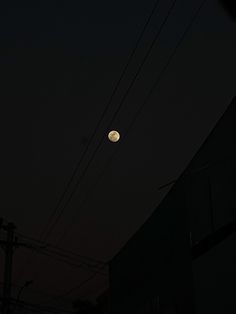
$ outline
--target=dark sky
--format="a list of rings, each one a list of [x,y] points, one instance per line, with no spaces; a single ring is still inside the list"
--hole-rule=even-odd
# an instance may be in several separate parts
[[[2,111],[1,172],[2,185],[1,216],[15,223],[19,231],[32,237],[39,238],[92,134],[155,2],[149,1],[120,0],[116,1],[56,1],[8,2],[1,9],[1,107]],[[117,252],[153,211],[168,190],[157,191],[159,186],[179,176],[228,105],[236,90],[235,81],[236,30],[233,22],[217,1],[206,1],[191,29],[180,46],[171,62],[131,129],[129,127],[180,39],[201,1],[182,0],[177,2],[148,59],[111,127],[120,131],[122,140],[117,144],[112,144],[105,139],[71,201],[66,208],[47,241],[88,256],[107,261]],[[64,293],[90,276],[89,272],[77,270],[40,256],[36,259],[28,250],[19,249],[15,255],[13,279],[15,284],[22,285],[26,279],[34,278],[34,288],[52,294]],[[70,192],[81,175],[111,120],[131,80],[173,2],[161,1],[147,29],[127,72],[91,145],[65,198],[69,198]],[[107,277],[98,276],[68,297],[83,296],[93,298],[107,286]],[[25,292],[25,299],[42,302],[42,296]],[[31,258],[22,274],[26,258],[30,255]]]

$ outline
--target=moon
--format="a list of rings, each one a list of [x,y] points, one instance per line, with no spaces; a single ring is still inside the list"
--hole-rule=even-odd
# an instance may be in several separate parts
[[[118,142],[120,138],[120,135],[118,131],[113,130],[108,133],[108,137],[111,142]]]

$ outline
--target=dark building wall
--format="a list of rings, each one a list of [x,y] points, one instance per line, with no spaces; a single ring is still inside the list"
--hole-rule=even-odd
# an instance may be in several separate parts
[[[193,313],[193,298],[192,263],[190,253],[190,239],[193,245],[234,219],[236,206],[235,176],[236,160],[235,156],[236,130],[236,97],[226,111],[183,173],[153,214],[110,263],[110,280],[112,313],[146,313],[145,306],[158,296],[160,305],[160,313]],[[195,285],[196,295],[202,295],[199,291],[201,285]],[[199,303],[199,297],[195,301]]]
[[[193,306],[191,262],[189,236],[189,232],[186,228],[186,209],[183,194],[179,193],[179,186],[182,190],[183,182],[179,182],[172,190],[169,197],[165,199],[152,216],[133,237],[115,258],[111,261],[110,268],[112,313],[146,313],[146,308],[155,298],[159,297],[160,303],[160,307],[165,308],[166,313],[174,311],[170,307],[179,308],[179,313],[191,313]]]
[[[232,156],[221,162],[214,164],[207,169],[195,174],[188,179],[188,189],[186,198],[187,206],[190,209],[189,214],[189,226],[192,236],[193,244],[201,240],[206,236],[222,227],[236,218],[236,186],[235,182],[236,176],[236,171],[235,164],[236,158],[232,155]]]
[[[236,313],[236,260],[236,234],[234,234],[227,239],[193,262],[194,284],[195,288],[196,308],[196,314],[207,314],[211,313],[218,314],[231,314]]]
[[[99,314],[111,314],[111,310],[110,293],[110,289],[106,289],[97,299],[97,302],[99,310]]]
[[[223,226],[236,218],[236,140],[236,98],[234,98],[226,111],[191,162],[183,174],[188,188],[186,191],[186,200],[189,211],[189,227],[192,232],[193,243],[199,241],[207,235]]]
[[[189,214],[190,220],[190,228],[193,234],[193,242],[198,242],[206,236],[212,234],[236,219],[236,99],[235,97],[229,107],[202,147],[191,162],[189,168],[197,167],[203,165],[205,161],[209,165],[203,170],[188,176],[188,192],[187,205],[190,210]],[[236,313],[236,249],[236,234],[233,234],[215,246],[206,253],[193,261],[194,286],[195,294],[196,314],[214,313],[218,314],[222,313],[227,314]]]

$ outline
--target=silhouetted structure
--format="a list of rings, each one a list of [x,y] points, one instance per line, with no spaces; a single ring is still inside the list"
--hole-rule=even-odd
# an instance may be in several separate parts
[[[77,300],[73,302],[73,307],[74,311],[72,311],[76,314],[97,314],[99,313],[98,310],[97,306],[92,303],[88,300],[83,300],[77,299]]]
[[[223,116],[219,121],[188,166],[153,214],[117,255],[110,261],[110,272],[111,304],[112,314],[135,313],[189,313],[236,313],[236,286],[220,285],[215,290],[216,283],[208,278],[208,273],[212,272],[212,278],[220,271],[221,262],[226,268],[228,260],[228,279],[233,278],[236,283],[235,263],[231,263],[236,257],[235,251],[236,209],[235,185],[236,163],[235,153],[236,133],[236,98],[234,98]],[[214,298],[214,292],[222,297],[217,299]],[[231,244],[227,247],[228,240]],[[227,259],[222,261],[222,256]],[[214,262],[214,267],[210,264]],[[210,304],[210,300],[215,304]]]
[[[110,305],[111,307],[110,300],[110,289],[106,289],[97,299],[97,302],[99,310],[99,314],[110,314]]]

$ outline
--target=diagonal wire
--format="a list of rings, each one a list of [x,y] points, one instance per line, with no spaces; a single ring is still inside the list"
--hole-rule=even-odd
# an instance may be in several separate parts
[[[127,70],[136,52],[138,47],[151,20],[157,8],[160,1],[161,0],[156,0],[151,12],[141,32],[129,57],[127,62],[124,67],[122,72],[109,99],[107,104],[104,109],[100,118],[91,136],[81,157],[75,167],[71,177],[68,182],[64,191],[58,201],[53,211],[52,212],[47,224],[40,236],[41,240],[46,232],[45,238],[47,237],[47,233],[46,230],[49,226],[57,212],[74,179],[82,162],[83,161],[94,138],[107,112],[120,85],[120,84],[127,72]]]
[[[64,313],[74,313],[71,311],[69,311],[65,309],[61,308],[57,308],[46,305],[30,303],[29,302],[21,301],[17,300],[12,298],[11,301],[12,304],[14,304],[18,303],[19,306],[28,307],[26,306],[33,308],[43,311],[43,313],[47,312]]]
[[[56,246],[50,243],[45,242],[39,239],[34,238],[23,234],[24,233],[18,232],[16,232],[16,234],[25,239],[32,241],[41,245],[45,245],[47,248],[51,248],[60,252],[62,252],[70,256],[70,255],[81,260],[83,260],[83,263],[90,265],[89,263],[104,264],[107,262],[100,260],[80,254],[76,252],[66,249]]]
[[[49,299],[49,301],[52,300],[56,300],[69,295],[75,291],[77,291],[81,288],[86,284],[92,280],[97,276],[97,273],[98,275],[100,270],[101,272],[104,268],[104,266],[100,267],[98,271],[93,274],[86,279],[82,281],[79,285],[77,285],[74,287],[70,289],[66,292],[55,297],[55,296]]]
[[[177,1],[178,0],[174,0],[172,3],[171,7],[169,9],[167,14],[150,46],[141,63],[131,82],[122,99],[109,124],[107,128],[108,131],[115,119],[122,107],[131,89],[135,83],[140,73],[150,54],[154,46],[155,45],[160,34],[167,22],[172,12]],[[56,218],[52,224],[50,229],[46,232],[45,238],[49,237],[59,221],[65,210],[71,201],[75,193],[80,185],[97,153],[101,147],[103,143],[104,139],[106,135],[105,131],[99,142],[88,162],[81,176],[77,182],[76,183],[69,197]]]
[[[72,174],[72,175],[68,182],[64,191],[58,201],[47,222],[45,227],[42,231],[40,235],[40,239],[46,241],[49,236],[59,220],[66,207],[69,203],[73,196],[74,192],[72,194],[69,198],[69,200],[63,208],[59,215],[53,224],[53,220],[56,215],[59,208],[73,181],[82,162],[89,148],[89,147],[93,140],[109,108],[118,89],[120,84],[123,79],[132,60],[142,39],[145,32],[159,4],[160,0],[156,0],[154,5],[148,18],[143,28],[129,57],[127,62],[124,67],[120,77],[119,78],[112,93],[108,102],[104,110],[88,143]],[[83,172],[82,177],[83,178],[91,162],[87,165],[85,172]],[[30,258],[27,258],[26,264],[30,263]],[[51,221],[52,222],[51,229],[50,227]],[[98,148],[97,148],[95,153],[97,152]]]
[[[146,98],[142,104],[139,108],[125,133],[123,137],[123,141],[125,139],[131,130],[137,119],[140,115],[141,114],[144,107],[150,98],[157,87],[162,77],[166,71],[170,64],[176,54],[177,51],[185,38],[187,34],[190,30],[193,24],[199,15],[200,12],[202,8],[207,1],[208,0],[203,0],[200,4],[196,11],[194,13],[190,21],[177,44],[169,57],[167,62],[152,86],[151,89]],[[115,156],[116,156],[119,149],[119,145],[122,144],[118,142],[117,144],[117,148],[111,156],[111,157],[108,162],[108,164],[110,164]],[[100,174],[100,175],[94,186],[94,188],[106,172],[107,166],[106,166]],[[159,188],[159,190],[172,184],[177,180],[172,180],[172,181]],[[71,231],[71,225],[70,225],[64,230],[64,235],[66,235],[66,232],[70,229]],[[86,197],[85,201],[89,200]]]
[[[142,110],[149,99],[153,93],[159,82],[161,77],[164,73],[168,67],[170,63],[174,57],[178,49],[182,43],[185,37],[191,28],[193,24],[197,18],[202,8],[207,1],[208,0],[203,0],[200,4],[200,5],[195,12],[190,22],[181,37],[175,48],[169,58],[166,64],[162,70],[161,73],[153,85],[147,97],[143,103],[140,107],[133,119],[132,122],[129,127],[125,134],[126,137],[127,135],[136,121]],[[96,272],[78,285],[72,288],[63,294],[57,297],[61,297],[66,296],[70,294],[75,291],[79,290],[82,286],[86,284],[90,281],[94,279],[96,277]]]
[[[36,252],[39,254],[41,254],[49,257],[55,260],[59,261],[72,267],[77,268],[84,269],[84,267],[83,263],[78,263],[71,261],[66,260],[65,257],[60,254],[56,254],[49,251],[38,248],[32,250]],[[94,270],[90,268],[86,268],[86,270],[93,273],[97,273],[97,270],[94,269]],[[98,272],[98,274],[105,276],[107,276],[108,275],[102,272]],[[107,265],[103,265],[104,267]]]

